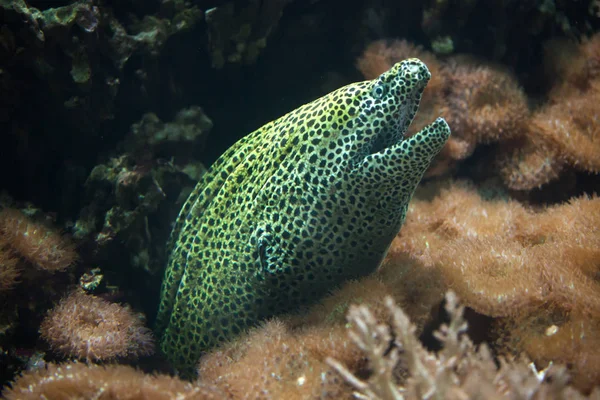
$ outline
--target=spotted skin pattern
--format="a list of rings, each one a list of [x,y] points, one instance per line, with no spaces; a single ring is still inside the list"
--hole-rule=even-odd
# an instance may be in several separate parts
[[[198,184],[185,203],[176,222],[167,248],[169,259],[163,283],[156,327],[162,350],[183,375],[193,376],[196,363],[203,352],[232,337],[270,316],[295,309],[318,299],[344,281],[370,274],[377,268],[402,224],[413,192],[433,157],[440,151],[450,134],[449,126],[440,118],[409,139],[404,136],[418,108],[422,92],[430,78],[430,72],[419,59],[409,59],[395,65],[375,80],[355,83],[341,88],[272,121],[238,141],[220,157]]]

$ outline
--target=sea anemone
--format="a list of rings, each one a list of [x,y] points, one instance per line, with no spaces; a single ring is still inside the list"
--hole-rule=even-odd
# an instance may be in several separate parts
[[[62,300],[55,308],[51,310],[43,321],[40,328],[41,335],[50,345],[53,350],[67,357],[94,361],[109,360],[121,357],[133,357],[150,354],[153,350],[153,340],[149,330],[142,325],[142,320],[128,308],[79,291],[75,291]]]
[[[52,272],[61,271],[72,265],[77,258],[75,247],[68,239],[44,224],[34,221],[19,210],[7,208],[0,212],[0,235],[5,243],[17,254],[40,269]]]

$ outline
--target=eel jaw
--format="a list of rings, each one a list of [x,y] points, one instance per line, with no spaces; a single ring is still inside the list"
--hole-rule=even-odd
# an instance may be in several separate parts
[[[440,117],[411,137],[399,141],[377,152],[365,156],[357,166],[357,176],[362,187],[389,193],[396,193],[399,197],[390,202],[390,206],[407,201],[404,197],[407,193],[411,196],[418,183],[433,159],[442,149],[450,135],[450,128],[444,119]],[[390,195],[388,201],[396,195]],[[400,185],[401,190],[397,189]]]

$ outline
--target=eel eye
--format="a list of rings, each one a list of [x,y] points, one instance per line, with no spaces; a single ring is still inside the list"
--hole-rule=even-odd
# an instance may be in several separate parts
[[[376,99],[378,100],[384,97],[387,91],[387,86],[383,83],[381,81],[377,81],[374,85],[372,89],[372,96]]]

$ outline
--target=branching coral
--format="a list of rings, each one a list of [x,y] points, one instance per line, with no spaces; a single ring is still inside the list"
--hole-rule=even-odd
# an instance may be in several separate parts
[[[365,380],[358,377],[337,360],[330,358],[326,361],[356,389],[355,397],[375,400],[422,399],[432,398],[445,399],[458,399],[481,398],[490,399],[513,398],[534,398],[538,399],[563,398],[585,398],[567,385],[569,380],[564,368],[554,366],[538,372],[533,363],[501,359],[499,368],[486,346],[482,345],[477,349],[465,334],[467,325],[463,317],[463,307],[458,304],[456,296],[450,292],[446,296],[446,308],[451,320],[437,331],[436,336],[444,348],[436,354],[426,351],[415,335],[415,328],[401,308],[397,307],[390,297],[385,302],[392,320],[391,324],[381,323],[371,312],[367,306],[352,306],[348,314],[350,325],[349,335],[352,341],[364,351],[368,358],[371,369],[370,376]],[[408,370],[408,378],[404,380],[398,378],[398,368]],[[600,395],[597,391],[592,396]]]
[[[442,274],[450,287],[455,290],[467,306],[484,315],[503,319],[505,325],[501,334],[510,337],[508,347],[516,353],[526,350],[535,361],[546,362],[553,360],[573,366],[572,373],[579,387],[588,388],[600,379],[600,322],[600,283],[598,279],[600,256],[600,199],[596,196],[573,199],[568,203],[537,211],[528,210],[515,201],[485,201],[469,186],[453,184],[431,201],[414,201],[410,207],[404,227],[392,246],[390,257],[407,253]],[[545,335],[546,330],[552,327],[562,334]]]
[[[32,264],[41,269],[52,272],[64,270],[74,263],[77,258],[74,245],[66,238],[43,224],[33,221],[20,211],[8,208],[0,211],[0,235],[7,246],[11,248],[16,253]]]
[[[121,400],[144,399],[186,399],[223,400],[229,398],[226,394],[211,386],[186,382],[175,378],[163,375],[147,375],[128,366],[114,365],[109,366],[87,365],[79,363],[67,363],[65,364],[50,364],[45,368],[25,373],[12,384],[12,388],[6,389],[2,394],[7,400],[52,399],[106,399]]]
[[[149,330],[142,326],[141,320],[129,308],[118,305],[79,291],[75,291],[60,302],[55,308],[50,311],[42,323],[40,329],[41,335],[50,345],[53,350],[67,357],[93,361],[114,359],[118,357],[145,355],[153,351],[153,341]]]

